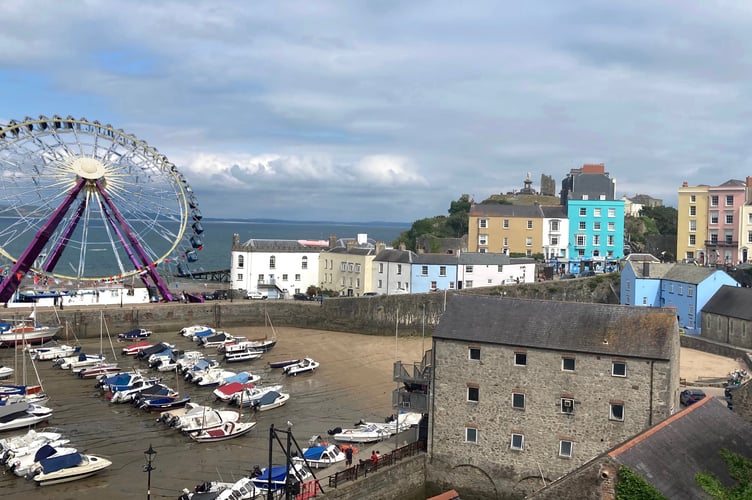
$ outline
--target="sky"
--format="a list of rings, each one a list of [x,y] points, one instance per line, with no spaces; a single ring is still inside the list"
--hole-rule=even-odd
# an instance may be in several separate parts
[[[111,124],[159,149],[184,174],[196,194],[203,216],[360,222],[377,221],[406,222],[446,214],[451,202],[466,193],[478,201],[522,188],[528,172],[538,190],[542,173],[553,177],[559,186],[569,171],[586,163],[602,163],[616,183],[617,197],[647,194],[674,206],[681,183],[717,185],[750,175],[752,3],[745,1],[701,1],[583,0],[516,2],[490,1],[238,1],[31,0],[0,3],[0,124],[30,116],[72,115]]]

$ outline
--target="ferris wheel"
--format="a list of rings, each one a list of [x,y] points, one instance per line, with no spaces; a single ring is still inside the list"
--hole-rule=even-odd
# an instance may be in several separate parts
[[[0,265],[3,277],[0,287],[0,302],[7,302],[27,275],[36,280],[41,278],[59,283],[123,282],[128,277],[139,278],[149,285],[156,287],[164,300],[172,299],[168,287],[160,273],[185,273],[202,248],[202,216],[195,196],[186,179],[167,158],[145,142],[112,126],[84,119],[39,116],[0,125]]]

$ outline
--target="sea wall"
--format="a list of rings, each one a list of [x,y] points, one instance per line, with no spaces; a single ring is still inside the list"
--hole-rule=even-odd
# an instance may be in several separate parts
[[[101,312],[112,334],[138,327],[146,328],[158,332],[172,332],[189,325],[198,324],[229,329],[235,326],[264,326],[266,312],[275,326],[280,326],[351,332],[375,335],[430,336],[444,309],[447,300],[455,293],[468,293],[512,297],[589,302],[618,303],[618,275],[609,280],[610,275],[600,275],[594,278],[563,280],[526,284],[421,294],[359,297],[326,298],[323,302],[284,300],[231,300],[210,301],[199,304],[165,303],[137,305],[120,305],[53,308],[37,308],[37,318],[42,323],[69,322],[77,334],[85,338],[99,336]],[[7,310],[6,317],[24,317],[29,312],[13,308]]]
[[[364,499],[375,500],[392,500],[396,499],[409,500],[421,500],[426,498],[424,491],[426,457],[423,452],[415,456],[401,460],[397,464],[387,467],[379,467],[378,471],[355,481],[342,484],[335,489],[325,487],[325,493],[322,497],[328,500],[360,500]]]

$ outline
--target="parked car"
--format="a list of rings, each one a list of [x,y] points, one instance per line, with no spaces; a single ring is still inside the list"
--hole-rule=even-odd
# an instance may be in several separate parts
[[[579,277],[592,277],[596,276],[596,275],[595,271],[591,270],[587,270],[587,271],[582,272]]]
[[[261,293],[262,292],[254,291],[249,291],[246,298],[252,300],[263,300],[268,298],[268,296]]]
[[[207,291],[204,291],[200,293],[201,297],[206,301],[211,300],[215,300],[215,297],[214,292]]]
[[[379,294],[376,292],[366,292],[362,295],[365,297],[371,297],[376,296]]]
[[[229,298],[228,291],[229,290],[215,290],[213,294],[215,300],[225,300]]]
[[[705,392],[699,389],[687,389],[682,391],[680,395],[680,403],[685,406],[691,405],[701,400],[706,397]]]
[[[561,279],[574,279],[578,277],[577,275],[570,273],[569,273],[561,276]]]
[[[302,300],[307,301],[312,300],[314,299],[305,293],[295,293],[293,296],[294,300]]]

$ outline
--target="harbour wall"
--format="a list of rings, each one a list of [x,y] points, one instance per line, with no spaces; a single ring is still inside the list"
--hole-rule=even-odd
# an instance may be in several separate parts
[[[425,500],[425,469],[426,457],[423,452],[415,456],[401,460],[395,465],[378,469],[377,473],[372,473],[361,479],[341,485],[336,488],[326,488],[323,497],[328,500],[361,500],[366,498],[370,500],[392,500],[396,499],[409,500]]]
[[[373,335],[431,336],[449,298],[456,293],[584,302],[618,303],[618,274],[612,282],[608,274],[593,278],[535,283],[418,294],[365,297],[326,297],[323,302],[286,300],[223,300],[184,304],[178,302],[135,305],[106,305],[56,308],[50,307],[37,307],[37,320],[41,323],[68,323],[75,333],[83,338],[100,336],[100,318],[104,319],[111,334],[123,332],[136,327],[146,328],[155,332],[176,332],[187,325],[200,324],[225,330],[240,326],[264,326],[267,313],[274,326],[279,326],[349,332]],[[22,318],[28,315],[27,311],[9,307],[6,317]]]

